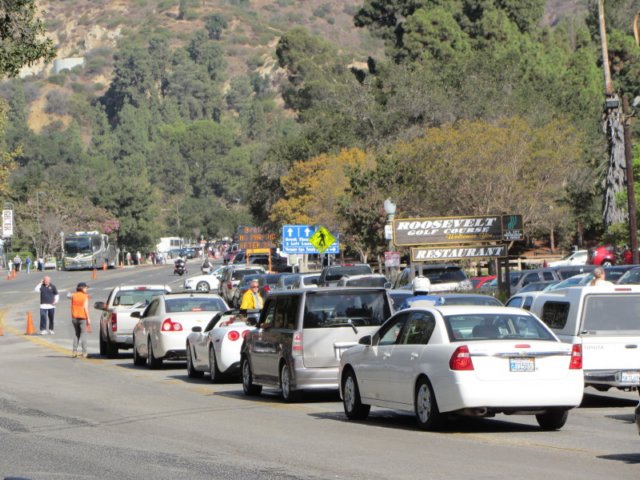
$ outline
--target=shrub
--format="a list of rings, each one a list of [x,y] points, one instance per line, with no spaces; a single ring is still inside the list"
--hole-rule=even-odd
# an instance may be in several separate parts
[[[50,83],[55,85],[62,86],[66,83],[67,77],[65,71],[61,72],[61,73],[49,76],[47,80]]]
[[[45,107],[45,112],[51,114],[64,115],[68,114],[69,110],[69,94],[65,92],[58,90],[51,90],[46,96],[47,103]]]

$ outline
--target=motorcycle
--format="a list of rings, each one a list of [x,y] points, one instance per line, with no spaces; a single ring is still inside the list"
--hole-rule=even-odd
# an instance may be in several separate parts
[[[174,266],[174,275],[177,275],[176,274],[181,276],[187,273],[186,264],[185,260],[179,259],[175,261]]]

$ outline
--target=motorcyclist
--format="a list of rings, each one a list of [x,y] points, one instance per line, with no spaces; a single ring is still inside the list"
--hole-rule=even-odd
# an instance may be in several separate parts
[[[186,272],[186,261],[181,257],[179,257],[175,260],[174,265],[174,274],[178,274],[181,275]]]

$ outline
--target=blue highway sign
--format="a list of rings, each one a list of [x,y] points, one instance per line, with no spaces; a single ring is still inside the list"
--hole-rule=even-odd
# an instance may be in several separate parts
[[[318,250],[308,241],[320,226],[300,225],[284,225],[282,231],[282,252],[289,254],[319,254]],[[333,254],[339,254],[339,238],[336,234],[337,239],[322,253]]]

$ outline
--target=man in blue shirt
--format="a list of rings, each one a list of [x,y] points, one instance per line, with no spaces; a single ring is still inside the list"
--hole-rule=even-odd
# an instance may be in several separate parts
[[[434,295],[429,295],[431,284],[429,279],[423,276],[419,276],[414,278],[412,285],[414,297],[406,298],[400,308],[400,310],[413,307],[421,307],[439,305],[443,304],[443,299],[441,297]]]

